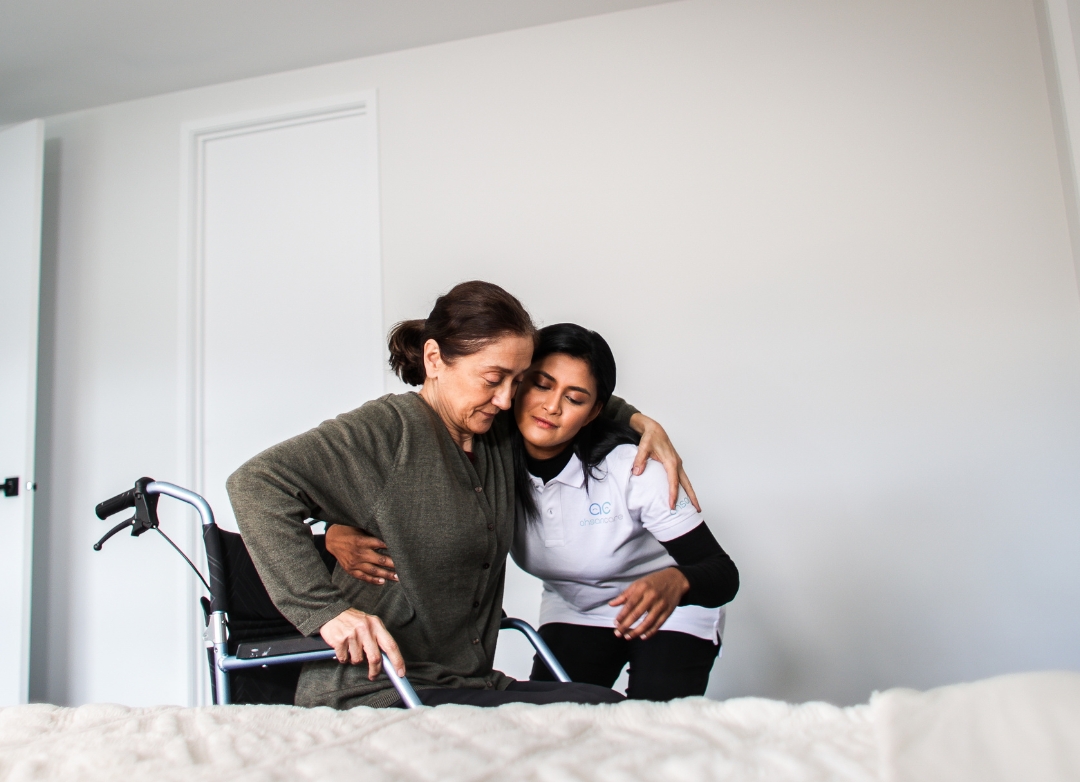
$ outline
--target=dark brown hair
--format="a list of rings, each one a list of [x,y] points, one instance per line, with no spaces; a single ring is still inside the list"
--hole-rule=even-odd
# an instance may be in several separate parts
[[[476,353],[487,345],[505,336],[517,335],[536,340],[536,329],[528,313],[517,299],[496,284],[480,281],[472,281],[459,284],[438,299],[426,320],[410,320],[395,324],[388,337],[390,367],[404,383],[416,386],[423,385],[426,375],[423,359],[423,347],[428,339],[435,340],[445,361],[451,363],[458,358]]]

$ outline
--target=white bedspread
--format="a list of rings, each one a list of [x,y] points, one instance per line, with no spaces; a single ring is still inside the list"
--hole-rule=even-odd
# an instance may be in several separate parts
[[[286,707],[146,708],[94,705],[71,709],[40,704],[0,709],[0,780],[230,780],[417,780],[445,782],[487,779],[652,781],[671,780],[816,780],[901,782],[1022,780],[1054,782],[1080,779],[1080,673],[1017,675],[920,693],[897,689],[875,695],[868,705],[844,708],[818,703],[795,705],[750,698],[717,702],[693,698],[669,704],[629,702],[613,706],[507,706],[495,709],[448,706],[411,711],[358,709],[347,712]]]

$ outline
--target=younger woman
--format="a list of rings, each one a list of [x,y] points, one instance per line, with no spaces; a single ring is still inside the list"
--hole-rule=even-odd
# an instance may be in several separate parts
[[[511,554],[522,569],[544,580],[539,631],[574,681],[611,687],[629,662],[628,698],[662,700],[704,694],[719,645],[724,619],[722,606],[733,599],[739,586],[738,571],[684,494],[671,510],[667,479],[661,466],[651,461],[641,475],[633,475],[637,438],[633,431],[600,414],[615,388],[616,366],[610,349],[601,335],[574,324],[558,324],[541,329],[533,363],[517,393],[514,409],[518,430],[515,469],[517,517]],[[537,658],[530,678],[535,681],[552,680],[545,666]]]

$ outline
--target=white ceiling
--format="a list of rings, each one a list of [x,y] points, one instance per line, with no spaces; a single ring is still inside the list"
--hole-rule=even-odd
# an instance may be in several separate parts
[[[236,79],[661,3],[671,0],[0,0],[0,124]]]

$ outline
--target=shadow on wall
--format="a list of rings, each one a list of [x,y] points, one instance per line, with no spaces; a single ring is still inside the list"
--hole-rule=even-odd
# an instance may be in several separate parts
[[[61,142],[58,138],[45,141],[44,160],[40,290],[35,479],[37,486],[34,517],[29,701],[34,702],[63,702],[68,688],[68,644],[63,641],[64,629],[69,626],[67,602],[58,596],[67,593],[68,568],[64,567],[66,545],[63,540],[54,539],[51,521],[53,514],[54,447],[58,277],[58,246],[60,195]],[[50,590],[50,585],[61,586],[60,590]]]

